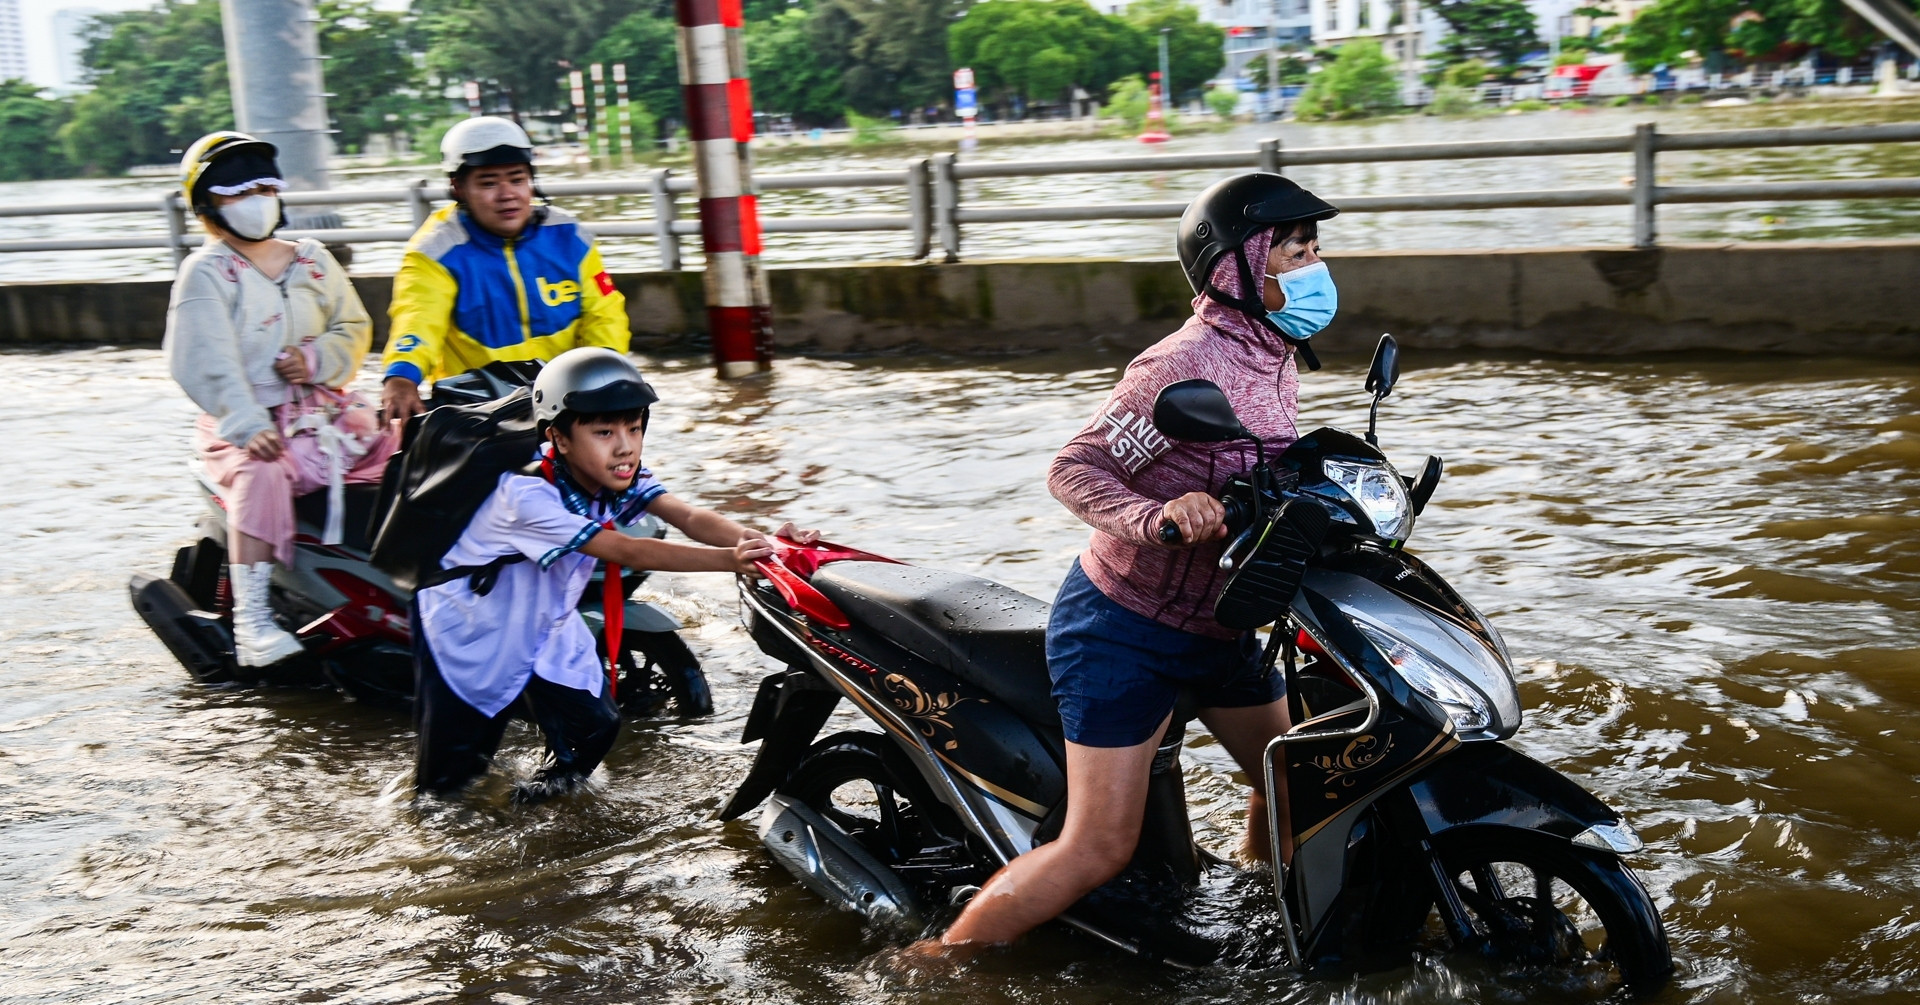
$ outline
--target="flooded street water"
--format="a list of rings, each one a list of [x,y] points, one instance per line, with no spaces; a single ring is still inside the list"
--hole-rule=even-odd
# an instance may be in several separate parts
[[[664,576],[648,585],[683,618],[715,688],[713,719],[629,726],[590,794],[534,809],[509,808],[506,779],[532,770],[538,735],[514,726],[493,781],[464,803],[415,806],[409,795],[412,735],[405,716],[323,691],[206,688],[192,682],[130,610],[124,583],[133,570],[163,573],[197,516],[185,465],[193,413],[154,350],[8,352],[15,390],[0,402],[11,470],[0,496],[13,540],[0,557],[0,992],[5,1002],[316,1001],[1208,1002],[1405,1003],[1518,1000],[1513,992],[1431,965],[1351,980],[1313,981],[1258,967],[1180,974],[1121,959],[1081,938],[1048,930],[929,991],[888,986],[869,963],[884,941],[806,891],[762,854],[749,826],[712,819],[753,752],[736,742],[755,682],[771,668],[737,625],[730,582],[719,576]],[[1515,741],[1624,811],[1650,846],[1634,860],[1666,915],[1680,972],[1665,1002],[1910,1001],[1920,973],[1920,746],[1920,368],[1874,360],[1672,358],[1595,361],[1417,353],[1382,416],[1382,444],[1407,471],[1428,452],[1446,456],[1450,471],[1409,545],[1498,621],[1522,668],[1527,720]],[[766,524],[785,517],[824,527],[832,538],[914,562],[979,573],[1049,598],[1086,533],[1043,489],[1046,462],[1101,401],[1124,357],[1054,354],[1002,361],[942,359],[782,360],[768,381],[720,385],[696,357],[643,360],[661,393],[647,458],[673,491]],[[1223,753],[1195,731],[1186,757],[1203,842],[1223,850],[1239,799]],[[1303,381],[1302,422],[1363,427],[1362,360],[1345,358]],[[1270,923],[1256,895],[1234,907],[1250,926]]]

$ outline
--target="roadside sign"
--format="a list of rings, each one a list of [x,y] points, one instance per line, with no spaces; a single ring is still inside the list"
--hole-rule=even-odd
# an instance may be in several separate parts
[[[972,90],[975,86],[974,74],[970,67],[958,68],[954,73],[954,86],[957,91]]]
[[[977,116],[978,111],[977,100],[977,91],[971,87],[957,90],[955,97],[955,114],[963,118],[971,119]]]

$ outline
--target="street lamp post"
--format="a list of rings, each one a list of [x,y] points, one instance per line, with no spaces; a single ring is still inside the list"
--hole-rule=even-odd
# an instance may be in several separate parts
[[[1159,33],[1159,63],[1163,97],[1166,109],[1171,110],[1172,84],[1170,72],[1169,45],[1170,28],[1163,27]]]

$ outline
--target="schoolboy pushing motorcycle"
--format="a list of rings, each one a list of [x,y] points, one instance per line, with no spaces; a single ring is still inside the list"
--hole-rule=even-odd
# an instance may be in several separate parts
[[[608,348],[590,347],[566,351],[541,370],[532,388],[533,415],[544,441],[540,456],[525,468],[504,473],[440,563],[443,571],[417,590],[413,609],[418,711],[417,790],[451,793],[486,771],[517,701],[545,735],[551,761],[515,794],[523,802],[569,791],[592,773],[614,744],[621,720],[593,636],[576,608],[599,560],[628,569],[754,573],[754,563],[773,551],[764,534],[672,496],[642,463],[644,435],[657,394],[627,357]],[[699,543],[682,544],[603,531],[636,520],[647,510]],[[787,524],[777,533],[804,542],[818,537]]]

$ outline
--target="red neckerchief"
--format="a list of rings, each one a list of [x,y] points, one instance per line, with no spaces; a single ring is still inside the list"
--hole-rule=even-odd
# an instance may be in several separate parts
[[[622,589],[622,566],[607,560],[603,585],[603,641],[607,655],[609,699],[617,699],[618,660],[624,633],[624,593]],[[540,463],[542,474],[550,484],[555,484],[556,476],[552,453],[543,451]],[[614,528],[613,519],[602,521],[602,528],[610,530]]]

